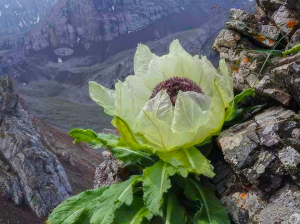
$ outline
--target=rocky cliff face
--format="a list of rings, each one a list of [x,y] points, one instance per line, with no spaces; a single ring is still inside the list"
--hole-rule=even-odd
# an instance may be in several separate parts
[[[299,85],[297,79],[299,75],[299,55],[295,54],[284,58],[282,52],[293,47],[300,42],[298,37],[300,16],[298,7],[299,2],[286,1],[282,2],[268,1],[260,1],[256,9],[255,14],[250,14],[238,9],[231,9],[229,21],[226,25],[228,29],[222,30],[217,38],[213,47],[215,51],[219,53],[221,57],[226,59],[230,70],[231,70],[234,82],[234,87],[238,92],[250,87],[255,88],[256,92],[262,96],[266,96],[279,102],[283,105],[288,106],[295,102],[299,105]],[[274,52],[270,50],[276,48]]]
[[[228,164],[222,163],[215,164],[217,171],[217,176],[213,179],[216,191],[221,195],[222,201],[235,223],[260,223],[265,224],[282,223],[286,223],[290,224],[299,222],[300,202],[300,193],[299,195],[300,184],[299,180],[300,174],[300,162],[299,139],[300,135],[299,123],[299,119],[295,112],[279,107],[274,107],[267,110],[244,123],[235,126],[221,133],[217,141]]]
[[[235,90],[239,92],[248,88],[255,88],[256,96],[265,107],[276,105],[247,120],[224,131],[220,135],[217,142],[226,161],[216,164],[217,175],[213,183],[217,192],[221,195],[222,201],[235,223],[260,223],[264,224],[283,223],[300,223],[300,201],[299,191],[300,187],[299,179],[300,175],[299,126],[299,94],[300,88],[298,80],[300,76],[299,63],[299,52],[283,57],[283,52],[300,43],[298,36],[300,19],[299,6],[300,2],[296,0],[284,1],[258,0],[254,15],[238,9],[231,9],[229,20],[226,24],[227,29],[222,30],[215,41],[213,49],[220,54],[220,57],[226,59],[228,67],[231,71]]]
[[[11,79],[5,77],[0,79],[0,112],[1,116],[0,127],[1,138],[0,147],[1,183],[0,190],[6,192],[7,197],[11,198],[14,203],[18,205],[24,204],[28,204],[36,213],[40,217],[46,216],[49,211],[72,194],[72,190],[65,172],[62,166],[54,154],[44,149],[38,134],[28,113],[25,102],[14,92]]]
[[[93,186],[93,174],[97,166],[103,161],[101,156],[84,145],[74,145],[71,138],[67,135],[40,121],[30,115],[25,101],[21,98],[14,91],[12,80],[8,77],[0,77],[0,198],[3,194],[17,205],[27,205],[40,217],[45,217],[54,208],[64,200],[71,196],[72,190],[77,193],[90,188]],[[11,220],[1,220],[5,223]],[[0,219],[4,217],[0,214]]]

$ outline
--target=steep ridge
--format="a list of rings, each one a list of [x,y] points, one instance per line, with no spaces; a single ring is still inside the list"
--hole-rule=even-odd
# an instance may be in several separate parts
[[[93,175],[97,166],[103,161],[102,156],[85,145],[75,145],[72,143],[73,139],[66,134],[62,133],[56,129],[30,115],[27,105],[23,99],[14,91],[12,80],[8,77],[0,77],[0,190],[1,204],[3,200],[3,195],[12,201],[15,205],[29,207],[38,217],[43,218],[62,201],[74,194],[93,187]],[[9,223],[11,219],[17,219],[13,215],[12,206],[8,205],[7,209],[1,207],[0,223]],[[17,209],[20,210],[21,216],[27,210]]]

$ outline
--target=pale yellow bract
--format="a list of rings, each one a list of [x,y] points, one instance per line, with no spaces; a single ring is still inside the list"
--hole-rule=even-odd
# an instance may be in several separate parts
[[[146,140],[142,143],[150,147],[155,151],[169,151],[181,148],[187,148],[201,143],[208,137],[220,131],[223,125],[225,116],[225,111],[234,97],[233,90],[233,83],[224,60],[220,60],[220,68],[221,74],[219,74],[212,64],[208,61],[206,57],[192,56],[183,49],[178,40],[174,40],[170,46],[170,53],[161,57],[157,56],[151,52],[147,46],[140,44],[137,49],[134,60],[134,71],[135,75],[127,77],[123,83],[119,81],[115,86],[115,90],[108,89],[94,82],[90,82],[90,96],[96,103],[104,108],[106,113],[112,116],[118,116],[126,121],[134,133]],[[193,92],[179,92],[175,106],[173,106],[168,95],[165,90],[161,91],[153,99],[149,100],[155,86],[159,83],[171,77],[176,76],[191,79],[201,87],[205,95]]]

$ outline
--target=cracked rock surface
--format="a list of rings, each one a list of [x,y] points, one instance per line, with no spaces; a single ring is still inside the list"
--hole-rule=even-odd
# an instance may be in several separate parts
[[[294,101],[299,105],[299,80],[300,76],[299,63],[300,60],[299,55],[289,55],[286,59],[278,50],[285,51],[300,43],[299,33],[300,31],[300,15],[299,10],[300,0],[277,1],[273,0],[259,0],[254,13],[248,13],[240,9],[231,9],[229,19],[226,25],[226,29],[221,31],[215,41],[213,48],[219,54],[221,58],[225,58],[229,69],[231,70],[234,83],[235,90],[239,92],[249,88],[254,88],[259,96],[273,99],[285,106],[291,106]],[[275,55],[269,57],[270,50],[276,47]]]
[[[9,77],[1,77],[0,80],[0,192],[4,192],[6,196],[12,200],[17,205],[25,204],[30,206],[35,213],[40,217],[48,215],[49,211],[57,206],[62,201],[71,196],[72,190],[66,174],[63,167],[54,154],[47,150],[43,145],[39,135],[36,130],[31,116],[29,115],[26,104],[14,91],[12,82]]]
[[[232,127],[222,132],[217,140],[218,144],[221,149],[227,164],[220,165],[224,168],[216,169],[217,176],[214,179],[217,192],[221,195],[222,201],[235,223],[247,224],[254,223],[270,224],[277,223],[296,223],[299,221],[300,203],[300,184],[299,180],[300,174],[300,134],[299,130],[300,124],[299,116],[295,112],[279,107],[273,107],[255,116],[250,120]]]
[[[122,182],[127,179],[128,176],[129,178],[130,173],[121,166],[123,166],[123,162],[116,159],[113,156],[109,151],[104,151],[103,153],[104,161],[96,168],[94,182],[94,188],[96,189],[100,187],[104,187],[108,186]]]

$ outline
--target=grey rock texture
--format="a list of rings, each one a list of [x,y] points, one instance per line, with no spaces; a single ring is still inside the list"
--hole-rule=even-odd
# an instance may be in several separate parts
[[[59,203],[69,197],[72,192],[67,176],[61,164],[53,154],[45,148],[35,127],[32,118],[29,114],[26,104],[14,91],[11,78],[6,77],[0,77],[0,113],[1,117],[0,124],[0,165],[1,169],[0,174],[0,191],[5,192],[7,197],[11,199],[16,205],[26,204],[30,206],[40,218],[47,215],[51,209],[55,208]]]
[[[254,88],[258,96],[270,98],[274,99],[285,106],[291,105],[294,101],[299,105],[299,91],[300,87],[298,83],[299,74],[299,55],[290,55],[286,58],[279,52],[274,51],[275,55],[269,56],[270,51],[265,50],[273,48],[280,39],[283,34],[287,43],[283,41],[277,45],[277,49],[285,50],[294,46],[300,42],[299,35],[299,13],[298,6],[300,2],[296,0],[292,1],[261,0],[255,10],[254,14],[247,13],[239,9],[232,9],[230,12],[229,22],[227,22],[227,29],[222,30],[216,40],[213,49],[219,54],[221,58],[225,58],[228,66],[232,73],[235,91],[242,91],[248,88]]]
[[[272,224],[276,223],[293,224],[299,223],[299,216],[300,208],[299,210],[300,201],[299,186],[295,185],[291,183],[286,183],[283,187],[274,194],[267,199],[265,195],[261,190],[239,191],[230,194],[222,198],[222,202],[228,210],[234,221],[239,224],[254,224],[258,223],[263,224]]]
[[[240,178],[244,179],[249,183],[267,192],[270,192],[280,187],[282,177],[285,175],[289,175],[293,178],[299,174],[300,170],[297,168],[300,162],[299,159],[300,153],[290,145],[294,140],[292,134],[295,128],[297,130],[299,124],[298,117],[294,112],[279,107],[277,108],[272,108],[256,116],[251,120],[233,127],[221,133],[218,139],[218,143],[222,150],[226,161],[234,168],[235,172],[239,174]]]
[[[287,110],[281,107],[273,107],[257,115],[252,119],[241,124],[236,125],[221,133],[217,141],[228,164],[219,163],[215,165],[217,176],[213,179],[215,188],[222,198],[222,202],[228,210],[235,223],[242,224],[259,223],[263,224],[280,223],[291,223],[299,218],[300,200],[300,193],[299,195],[300,184],[299,180],[300,174],[299,130],[300,122],[299,118],[293,111]]]
[[[127,179],[127,178],[130,174],[129,171],[125,170],[122,166],[124,165],[122,161],[119,161],[113,157],[111,153],[109,151],[105,151],[102,153],[104,158],[104,162],[102,163],[96,168],[94,182],[94,188],[96,189],[100,187],[104,187],[108,186],[122,182]]]

